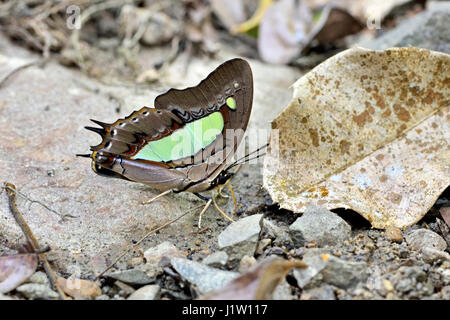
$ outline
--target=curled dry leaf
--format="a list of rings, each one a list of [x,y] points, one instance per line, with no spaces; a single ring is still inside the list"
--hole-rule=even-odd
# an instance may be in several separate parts
[[[3,256],[0,257],[0,293],[6,293],[16,288],[31,276],[35,273],[37,266],[38,260],[37,255],[33,253],[27,254],[22,254]]]
[[[309,41],[308,36],[312,22],[312,16],[308,6],[302,1],[298,2],[294,0],[281,0],[272,4],[267,10],[262,19],[259,27],[258,44],[258,50],[263,60],[270,63],[281,64],[287,63],[297,56],[304,47]]]
[[[289,271],[293,268],[304,268],[307,266],[304,262],[297,260],[286,260],[276,257],[271,257],[264,260],[231,282],[226,286],[218,291],[202,298],[208,300],[253,300],[270,299],[273,292],[282,279],[283,280]]]
[[[71,278],[67,279],[60,277],[57,280],[58,285],[60,286],[65,293],[76,299],[92,299],[102,294],[100,287],[96,285],[93,281]]]
[[[439,211],[440,211],[441,216],[447,225],[448,226],[450,227],[450,207],[441,207]]]
[[[293,99],[286,109],[272,122],[271,145],[265,158],[264,185],[272,197],[281,207],[297,212],[303,212],[309,204],[314,203],[329,208],[349,208],[355,210],[371,222],[373,227],[384,228],[389,226],[402,227],[414,224],[423,217],[450,183],[450,139],[449,84],[450,55],[441,53],[410,47],[376,51],[354,48],[343,52],[329,59],[298,80],[294,85]]]

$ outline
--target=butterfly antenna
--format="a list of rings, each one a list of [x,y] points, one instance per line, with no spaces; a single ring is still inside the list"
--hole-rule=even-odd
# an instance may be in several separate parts
[[[248,161],[249,161],[260,158],[261,157],[265,155],[267,153],[263,153],[251,158],[245,159],[241,162],[236,162],[229,166],[226,170],[228,170],[234,167],[242,164]]]
[[[76,154],[77,157],[80,157],[91,158],[91,154]]]
[[[240,163],[244,163],[249,156],[259,151],[268,147],[269,143],[266,144],[251,152],[247,154],[243,157],[239,159],[238,159],[234,162],[226,169],[224,170],[226,171],[239,164],[240,164],[239,161],[244,160],[244,161]],[[261,155],[261,156],[266,154],[265,153]],[[251,158],[254,159],[256,158]],[[250,160],[249,158],[248,160]]]

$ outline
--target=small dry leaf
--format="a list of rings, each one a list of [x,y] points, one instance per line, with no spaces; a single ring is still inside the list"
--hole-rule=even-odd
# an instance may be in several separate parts
[[[310,38],[322,44],[329,44],[348,35],[357,33],[363,29],[364,25],[345,10],[340,8],[330,7],[326,7],[323,11],[318,22],[314,26],[313,31],[311,31]]]
[[[31,276],[35,273],[37,267],[38,259],[36,254],[28,253],[30,254],[23,254],[4,256],[0,256],[0,293],[6,293],[16,288]]]
[[[56,280],[58,284],[65,293],[76,299],[92,299],[96,297],[101,295],[101,291],[100,287],[93,282],[88,280],[78,279],[67,279],[60,277]]]
[[[450,227],[450,207],[442,207],[439,209],[441,216],[447,225],[448,226]]]
[[[373,227],[384,228],[389,226],[402,227],[412,225],[423,217],[450,183],[450,138],[449,83],[450,55],[441,53],[410,47],[376,51],[354,48],[343,52],[329,59],[298,80],[294,85],[294,97],[288,107],[272,122],[271,145],[265,158],[264,185],[272,197],[281,207],[297,212],[303,212],[309,204],[319,204],[329,209],[340,208],[352,208],[370,221]]]
[[[285,260],[275,257],[270,257],[256,265],[246,272],[231,282],[226,286],[218,291],[202,298],[208,300],[253,300],[270,299],[273,292],[282,279],[284,279],[288,272],[293,268],[304,268],[307,266],[304,262],[297,260]]]
[[[258,51],[264,61],[276,64],[284,64],[289,62],[300,53],[303,47],[310,41],[308,36],[312,22],[312,16],[308,6],[303,1],[297,2],[294,0],[281,0],[272,4],[267,10],[262,19],[259,27],[258,44]]]

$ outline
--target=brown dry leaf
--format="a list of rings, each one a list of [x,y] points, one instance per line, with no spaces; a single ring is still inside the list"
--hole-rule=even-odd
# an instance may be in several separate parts
[[[450,147],[449,77],[450,59],[448,54],[410,47],[376,51],[355,48],[347,50],[329,59],[298,80],[294,85],[293,99],[286,109],[272,122],[271,145],[265,158],[264,185],[272,197],[281,207],[297,212],[303,212],[309,204],[315,203],[329,209],[348,208],[355,210],[371,222],[373,227],[384,228],[389,226],[402,227],[412,225],[423,217],[450,183]]]
[[[72,278],[67,279],[60,277],[56,280],[58,284],[65,293],[76,299],[92,299],[96,297],[101,295],[101,291],[100,287],[93,282],[88,280],[78,279],[70,279]]]
[[[216,292],[208,295],[201,299],[212,300],[255,300],[270,299],[273,292],[282,279],[283,280],[289,271],[293,268],[304,268],[307,266],[304,262],[297,260],[286,260],[276,257],[271,257],[264,260],[228,284],[228,285]]]
[[[357,33],[363,29],[364,25],[345,10],[340,8],[330,7],[326,7],[321,14],[320,19],[314,26],[313,31],[311,31],[310,38],[324,44],[329,44],[348,35]]]
[[[281,0],[272,4],[267,10],[262,19],[259,27],[258,44],[258,51],[264,61],[276,64],[284,64],[289,62],[295,57],[300,54],[300,51],[308,44],[309,40],[308,36],[312,22],[312,16],[308,6],[303,1],[297,2],[294,0]]]
[[[442,207],[439,209],[441,216],[447,225],[448,226],[450,227],[450,207]]]
[[[0,257],[0,293],[6,293],[16,288],[31,276],[35,273],[37,267],[38,259],[36,254],[28,253],[30,254],[22,254],[3,256]]]

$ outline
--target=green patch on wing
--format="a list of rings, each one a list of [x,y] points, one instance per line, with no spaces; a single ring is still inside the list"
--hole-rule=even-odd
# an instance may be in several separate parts
[[[182,128],[175,131],[170,135],[159,140],[153,141],[146,145],[135,155],[130,159],[139,159],[160,162],[168,162],[195,155],[197,152],[211,144],[222,131],[224,126],[224,121],[221,112],[215,112],[207,116],[187,124]]]

